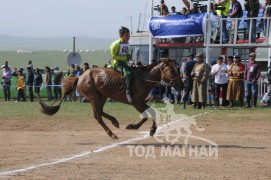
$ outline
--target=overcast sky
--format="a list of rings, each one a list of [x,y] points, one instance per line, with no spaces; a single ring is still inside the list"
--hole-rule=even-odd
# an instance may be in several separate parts
[[[145,11],[146,3],[148,2],[146,13],[145,24],[148,19],[151,0],[0,0],[1,4],[0,9],[0,34],[14,35],[19,36],[75,36],[80,37],[85,36],[103,38],[114,38],[118,36],[118,28],[121,26],[131,27],[129,18],[123,18],[131,15],[133,18],[133,31],[137,30],[138,25],[139,13],[144,13]],[[183,5],[181,0],[169,0],[165,2],[170,7],[174,4],[179,10]],[[161,0],[154,0],[156,6]]]

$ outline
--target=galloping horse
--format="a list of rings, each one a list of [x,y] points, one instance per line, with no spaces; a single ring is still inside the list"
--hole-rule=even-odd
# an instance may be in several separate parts
[[[129,104],[129,103],[125,95],[125,86],[120,73],[108,68],[93,68],[88,70],[82,75],[78,77],[71,77],[63,80],[64,94],[58,106],[48,106],[41,101],[39,94],[38,93],[39,102],[42,108],[41,110],[44,114],[53,115],[58,112],[61,104],[66,96],[77,90],[82,95],[91,103],[95,118],[104,129],[109,136],[113,139],[119,139],[107,126],[102,119],[102,116],[110,120],[115,127],[119,128],[119,122],[113,117],[103,111],[104,104],[105,104],[108,97],[122,103]],[[132,67],[131,70],[133,76],[130,89],[133,96],[134,101],[132,104],[141,114],[150,107],[144,102],[151,89],[155,87],[161,80],[168,86],[174,87],[180,90],[183,86],[179,73],[173,62],[169,59],[164,59],[160,61],[144,67]],[[126,129],[137,129],[148,120],[146,115],[138,124],[131,124],[126,127]],[[153,124],[150,131],[150,135],[153,136],[157,128],[155,120],[153,116]]]

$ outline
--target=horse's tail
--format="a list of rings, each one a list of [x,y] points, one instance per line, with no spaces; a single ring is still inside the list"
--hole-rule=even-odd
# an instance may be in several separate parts
[[[70,77],[65,79],[64,78],[63,83],[64,93],[59,104],[55,106],[50,105],[52,106],[47,105],[43,102],[42,101],[39,94],[37,94],[39,102],[39,103],[41,106],[41,112],[47,115],[49,115],[51,116],[57,113],[60,108],[61,105],[63,101],[66,96],[72,93],[76,90],[78,79],[78,77]]]

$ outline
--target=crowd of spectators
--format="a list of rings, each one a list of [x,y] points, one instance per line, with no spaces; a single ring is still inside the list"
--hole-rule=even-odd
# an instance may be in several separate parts
[[[179,92],[172,87],[170,87],[160,84],[153,88],[146,100],[148,102],[156,102],[167,101],[171,103],[181,103],[185,109],[187,104],[193,104],[196,109],[206,108],[207,97],[213,95],[214,108],[221,106],[227,106],[234,107],[235,101],[239,101],[239,106],[243,107],[243,101],[246,91],[246,96],[247,108],[256,107],[258,98],[258,80],[261,74],[259,65],[255,60],[257,54],[253,53],[249,54],[250,60],[245,67],[242,63],[239,54],[237,54],[233,57],[229,55],[225,61],[223,57],[219,57],[209,65],[204,62],[204,54],[198,53],[195,57],[194,54],[189,54],[186,59],[180,65],[175,61],[173,61],[180,72],[180,75],[185,86],[182,92]],[[34,102],[34,93],[39,93],[42,87],[46,88],[47,96],[47,101],[58,101],[62,96],[62,81],[63,77],[70,77],[79,76],[90,68],[89,64],[85,62],[83,68],[75,64],[71,65],[67,73],[63,73],[57,65],[52,68],[46,66],[44,69],[44,76],[42,76],[39,68],[34,68],[32,63],[30,60],[25,72],[24,68],[10,70],[12,69],[7,60],[4,65],[0,67],[2,69],[2,83],[5,101],[11,101],[11,79],[13,76],[17,78],[17,86],[16,84],[17,96],[15,102],[27,100],[26,92],[28,92],[29,101]],[[265,82],[269,87],[265,101],[269,107],[271,104],[270,96],[271,90],[271,68],[269,67]],[[77,92],[76,92],[65,99],[67,101],[78,101],[82,102],[86,100]],[[134,63],[130,61],[129,66],[138,67],[145,66],[140,62]],[[106,64],[102,67],[108,68],[110,67]],[[93,65],[92,68],[95,68],[99,66]],[[221,97],[223,102],[218,101]],[[222,90],[222,95],[220,98],[220,93]],[[206,90],[208,86],[210,90]],[[155,59],[151,62],[154,63]]]
[[[184,62],[180,66],[180,73],[185,86],[183,92],[178,92],[172,88],[156,87],[152,90],[147,100],[150,102],[158,101],[164,98],[163,93],[169,102],[174,103],[181,103],[185,109],[187,104],[193,104],[194,108],[201,109],[206,107],[207,97],[213,97],[213,108],[217,108],[221,106],[228,106],[233,107],[238,103],[240,107],[244,107],[244,98],[246,98],[246,108],[257,107],[258,97],[258,80],[261,74],[260,65],[255,61],[256,55],[255,53],[249,53],[249,62],[244,65],[242,63],[239,54],[232,56],[228,56],[226,60],[221,57],[217,57],[216,61],[211,62],[209,65],[204,62],[204,53],[198,53],[195,57],[194,54],[189,54]],[[270,94],[271,92],[271,68],[270,66],[266,76],[265,84],[269,87],[265,97],[263,98],[263,102],[267,103],[267,106],[271,106]]]
[[[236,31],[236,26],[238,31],[241,19],[234,19],[243,17],[243,13],[245,10],[248,18],[255,18],[252,20],[245,20],[245,26],[242,30],[244,37],[244,39],[250,39],[250,43],[256,43],[257,32],[260,35],[259,31],[262,31],[263,36],[265,36],[267,29],[267,17],[271,17],[271,0],[265,0],[265,4],[261,5],[258,0],[245,0],[243,5],[237,0],[215,0],[211,7],[211,11],[213,16],[213,27],[211,43],[216,43],[220,40],[219,36],[220,28],[222,28],[222,38],[221,40],[223,44],[232,43],[234,42],[234,31]],[[170,11],[164,0],[161,0],[161,4],[155,7],[155,10],[157,10],[161,16],[184,15],[202,13],[207,11],[207,6],[199,4],[195,2],[191,9],[189,5],[185,3],[186,7],[183,7],[178,11],[175,6],[172,6]],[[264,8],[264,12],[260,14],[263,17],[257,25],[257,17],[259,16],[259,12],[260,8]],[[191,38],[190,43],[195,42],[203,42],[203,38],[199,39],[199,38],[195,39]],[[238,32],[236,39],[239,40]],[[230,26],[228,24],[230,19]],[[248,36],[250,33],[250,38]]]

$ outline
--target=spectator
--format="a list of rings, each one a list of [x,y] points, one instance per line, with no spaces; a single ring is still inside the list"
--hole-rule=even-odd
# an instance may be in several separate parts
[[[171,11],[170,15],[177,15],[176,9],[175,6],[172,6],[171,9],[172,13]]]
[[[210,70],[208,65],[204,62],[204,55],[203,53],[199,53],[196,55],[197,61],[192,71],[191,75],[193,78],[193,83],[192,100],[194,103],[194,108],[201,109],[203,108],[204,109],[206,105],[207,95],[207,83],[209,75]]]
[[[142,63],[143,62],[138,61],[136,64],[136,67],[144,67]]]
[[[27,75],[26,85],[28,86],[28,90],[29,94],[30,102],[33,102],[34,100],[33,88],[34,82],[34,74],[30,66],[28,66],[27,69],[28,77]]]
[[[1,66],[0,69],[4,69],[2,70],[5,71],[5,66],[8,66],[10,71],[11,71],[12,68],[11,67],[8,62],[9,61],[5,61],[4,65]]]
[[[10,92],[11,80],[12,76],[10,68],[9,69],[8,65],[4,65],[6,66],[2,67],[4,70],[2,74],[2,80],[4,95],[5,101],[10,101]]]
[[[211,74],[215,76],[215,106],[217,106],[218,107],[220,105],[219,100],[220,90],[222,87],[222,106],[226,106],[227,104],[226,96],[227,94],[228,79],[227,74],[228,69],[227,65],[223,63],[223,57],[218,57],[217,60],[217,64],[216,64],[212,67]]]
[[[77,65],[76,70],[76,75],[74,76],[81,76],[82,75],[82,71],[79,65],[78,67]]]
[[[76,66],[78,65],[72,64],[70,68],[70,70],[69,68],[67,75],[68,73],[68,77],[74,77],[76,74],[77,73],[75,65]]]
[[[193,84],[193,80],[191,74],[194,67],[197,62],[195,61],[194,60],[194,53],[193,55],[192,53],[187,56],[187,61],[185,65],[184,66],[184,74],[185,82],[184,80],[185,86],[183,92],[182,98],[181,102],[183,102],[183,107],[186,108],[186,104],[188,101],[189,96],[191,91],[192,91]]]
[[[198,14],[199,12],[199,10],[198,3],[194,3],[193,6],[194,7],[190,10],[190,14]]]
[[[52,75],[51,70],[47,65],[45,68],[45,81],[46,89],[48,97],[48,101],[51,101],[52,99]]]
[[[88,71],[86,70],[90,69],[89,64],[88,63],[84,63],[84,71]]]
[[[233,57],[232,56],[228,56],[227,59],[226,63],[228,68],[229,70],[229,68],[233,63]]]
[[[211,100],[212,100],[215,102],[213,103],[216,104],[215,99],[215,77],[211,72],[209,75],[209,87],[208,92],[212,94],[213,95],[212,97],[214,98],[211,98],[211,95],[209,95],[209,96],[210,106],[211,104]],[[210,64],[210,69],[212,69],[212,68],[216,63],[216,61],[212,61]],[[214,104],[214,106],[215,108],[216,106]]]
[[[243,12],[242,7],[239,1],[235,0],[231,0],[232,2],[232,7],[230,15],[230,18],[241,18],[243,16]],[[231,40],[232,44],[234,40],[234,35],[235,25],[237,22],[237,27],[236,31],[238,31],[239,25],[241,20],[236,19],[232,19],[231,22]],[[239,39],[237,33],[237,40]]]
[[[183,7],[179,14],[180,15],[188,15],[188,11],[186,7]]]
[[[258,80],[261,75],[260,65],[259,64],[255,62],[256,56],[256,54],[255,53],[251,53],[249,54],[250,62],[247,63],[245,69],[245,79],[247,83],[247,104],[246,108],[250,108],[252,105],[251,100],[252,99],[253,103],[254,107],[258,106],[257,105],[258,86]],[[252,94],[253,96],[253,100],[252,98]]]
[[[224,44],[228,43],[229,39],[227,27],[227,19],[226,19],[229,15],[229,10],[231,2],[231,0],[218,0],[214,6],[213,6],[216,11],[217,15],[221,16],[223,18],[222,21],[222,43]]]
[[[34,77],[34,81],[35,93],[39,94],[40,93],[40,89],[42,85],[43,79],[41,74],[39,68],[36,68],[35,71]]]
[[[54,86],[54,91],[55,99],[56,101],[60,99],[62,95],[61,84],[63,73],[59,71],[59,67],[58,66],[54,66],[53,80]]]
[[[22,71],[18,71],[18,77],[17,90],[18,94],[17,95],[17,100],[14,102],[17,102],[21,100],[19,99],[23,99],[23,101],[27,101],[26,100],[24,92],[25,84],[25,80],[23,74],[23,72]]]
[[[161,0],[160,9],[160,14],[161,16],[165,16],[169,14],[168,13],[169,11],[167,6],[164,1],[165,0]]]
[[[251,34],[251,39],[250,43],[255,43],[256,41],[256,26],[257,20],[258,15],[260,6],[259,1],[260,0],[245,0],[245,2],[244,6],[246,11],[248,12],[247,17],[250,18],[256,18],[256,19],[250,20],[247,21],[248,27],[249,32],[250,30],[250,25],[252,26],[251,29],[251,33],[248,34]]]
[[[270,99],[271,93],[271,66],[269,66],[266,76],[268,83],[267,81],[268,90],[265,95],[264,94],[263,101],[265,101],[267,103],[267,107],[271,107],[271,97]],[[267,97],[267,100],[264,98]],[[268,97],[269,95],[269,99]]]
[[[98,66],[97,65],[93,65],[92,68],[98,68]]]
[[[266,3],[265,4],[264,12],[263,13],[263,17],[267,18],[271,17],[271,7],[267,7],[270,6],[271,6],[271,0],[265,0]],[[268,19],[264,19],[263,22],[264,22],[263,25],[263,33],[265,37],[267,33],[268,34],[270,32],[267,32],[268,28],[267,25],[268,25],[267,21],[271,21]]]
[[[243,64],[241,62],[240,57],[237,53],[234,57],[234,64],[231,65],[228,70],[229,82],[227,91],[227,95],[226,99],[230,102],[230,106],[233,107],[234,107],[234,100],[236,100],[240,102],[240,107],[243,107],[244,89],[244,72],[245,68]]]
[[[34,70],[33,65],[31,60],[29,60],[28,63],[28,67],[30,67],[32,72],[34,73]]]

